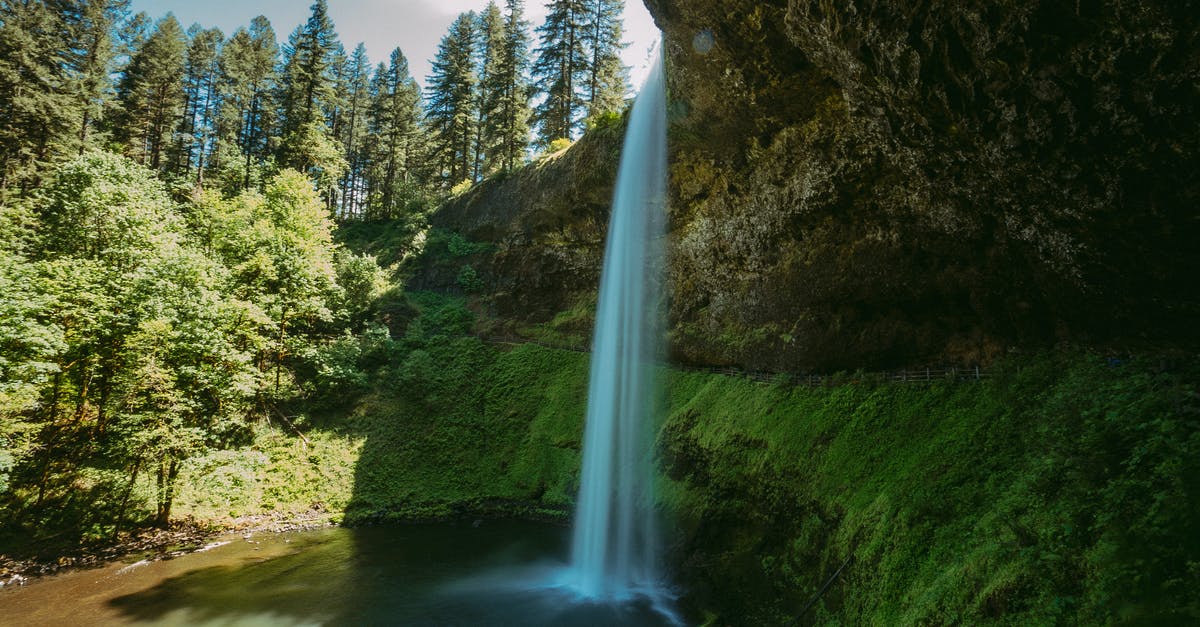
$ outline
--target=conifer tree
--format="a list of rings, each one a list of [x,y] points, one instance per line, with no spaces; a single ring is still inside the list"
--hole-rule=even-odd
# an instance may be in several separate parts
[[[342,193],[338,214],[341,219],[352,219],[361,216],[364,203],[366,171],[369,160],[366,148],[367,142],[368,120],[371,108],[370,77],[371,68],[364,45],[360,43],[347,61],[344,71],[344,115],[339,127],[339,140],[347,162],[347,168],[340,185]]]
[[[332,80],[332,91],[323,108],[327,125],[333,137],[340,137],[347,104],[346,92],[349,88],[348,84],[349,76],[349,58],[342,43],[338,41],[334,47],[331,57],[331,66],[330,73]]]
[[[127,68],[137,50],[141,48],[154,30],[154,21],[149,14],[144,11],[140,11],[132,16],[119,27],[117,34],[117,69],[123,73]]]
[[[506,0],[503,43],[496,68],[490,72],[483,87],[484,106],[488,113],[484,126],[484,147],[490,167],[502,171],[511,171],[524,162],[529,141],[530,87],[527,79],[529,44],[528,22],[524,18],[524,0]]]
[[[304,172],[317,181],[329,211],[337,203],[337,185],[346,170],[346,162],[334,135],[333,123],[338,112],[337,76],[340,60],[344,53],[329,16],[326,0],[316,0],[306,23],[293,32],[287,45],[281,85],[281,132],[278,154],[279,165]]]
[[[388,79],[389,67],[386,62],[381,62],[375,67],[370,76],[368,92],[369,102],[368,126],[364,141],[365,180],[361,184],[365,194],[359,217],[366,220],[373,220],[379,218],[375,208],[380,204],[378,194],[381,187],[378,182],[383,178],[381,164],[384,160],[380,158],[384,151],[382,138],[388,125],[384,104],[388,90]]]
[[[153,32],[134,54],[121,79],[118,92],[123,111],[117,124],[115,138],[125,144],[127,153],[137,161],[159,171],[166,165],[164,157],[183,113],[186,37],[178,22],[171,13],[157,23]]]
[[[585,32],[585,46],[590,54],[586,87],[587,113],[589,117],[621,110],[628,88],[628,69],[621,60],[620,54],[624,47],[622,14],[624,9],[624,0],[588,0],[590,12],[588,26]]]
[[[476,75],[476,19],[473,12],[459,15],[442,41],[432,65],[432,71],[427,89],[427,117],[432,137],[432,158],[435,178],[440,180],[444,188],[449,188],[473,176],[473,159],[477,120]]]
[[[68,76],[69,25],[64,12],[55,10],[46,1],[0,2],[0,195],[13,186],[21,194],[37,185],[42,171],[55,160],[73,153],[72,133],[81,118],[79,102],[72,94],[71,82]]]
[[[586,40],[588,11],[584,0],[552,0],[546,5],[549,10],[545,23],[537,29],[541,42],[532,70],[535,82],[544,99],[535,111],[534,118],[538,128],[539,143],[546,145],[559,138],[573,138],[581,126],[581,115],[586,104],[580,93],[588,77],[589,59],[584,44]]]
[[[306,23],[295,30],[290,37],[285,53],[285,60],[281,87],[281,113],[284,161],[284,165],[291,165],[287,153],[287,137],[296,133],[304,126],[317,121],[325,122],[326,113],[332,109],[335,96],[335,55],[340,46],[330,17],[326,0],[317,0],[311,7],[312,12]]]
[[[197,183],[202,183],[204,169],[216,138],[216,121],[218,106],[218,84],[220,77],[219,56],[223,35],[219,29],[203,29],[195,25],[189,29],[189,43],[186,55],[184,81],[184,112],[180,124],[173,161],[175,170],[179,175],[189,177],[194,176]]]
[[[222,105],[220,111],[220,138],[223,146],[236,147],[238,151],[224,151],[232,156],[239,157],[242,162],[239,190],[249,188],[253,182],[252,174],[256,165],[260,171],[269,158],[269,138],[274,130],[276,118],[271,99],[276,87],[279,51],[275,32],[265,16],[256,16],[248,29],[239,28],[223,48],[220,60]]]
[[[342,127],[347,118],[346,112],[348,105],[346,95],[349,88],[349,60],[344,47],[340,41],[335,43],[330,70],[333,88],[328,99],[324,104],[325,122],[331,144],[335,146],[344,162],[349,155],[345,151],[342,139],[343,131]],[[346,166],[325,192],[324,196],[327,210],[335,216],[343,194],[341,182],[349,168],[346,161]]]
[[[372,218],[395,218],[400,216],[403,209],[412,196],[417,183],[415,174],[420,148],[419,110],[420,93],[417,85],[410,75],[407,59],[398,47],[392,53],[387,65],[380,64],[373,82],[370,133],[374,139],[370,156],[371,167],[370,186],[370,213]]]
[[[477,108],[478,119],[475,128],[475,140],[472,179],[478,181],[485,175],[495,170],[494,157],[491,153],[486,130],[492,123],[492,118],[498,113],[495,108],[497,97],[491,90],[498,87],[495,83],[496,78],[500,73],[505,41],[505,28],[504,19],[497,4],[492,0],[479,17],[478,30],[478,46],[479,62]]]
[[[71,11],[71,36],[74,44],[70,49],[70,68],[75,78],[73,84],[81,116],[77,138],[77,153],[82,154],[88,147],[103,144],[102,131],[106,120],[115,107],[115,87],[111,78],[118,52],[120,30],[128,19],[130,0],[78,0]]]

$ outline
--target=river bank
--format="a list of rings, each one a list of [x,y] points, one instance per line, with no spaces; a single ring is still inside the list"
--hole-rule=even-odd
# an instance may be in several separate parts
[[[331,512],[310,510],[305,512],[284,514],[269,513],[247,516],[221,524],[187,518],[173,521],[169,529],[148,528],[135,530],[114,541],[61,550],[57,553],[50,549],[34,554],[18,557],[0,554],[0,589],[24,585],[36,579],[78,570],[101,568],[115,562],[158,561],[172,559],[201,550],[224,536],[250,537],[256,534],[273,534],[310,530],[334,526]]]

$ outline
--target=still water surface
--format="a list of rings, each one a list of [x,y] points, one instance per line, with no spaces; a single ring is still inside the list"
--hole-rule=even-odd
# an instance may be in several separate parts
[[[119,563],[39,580],[17,589],[0,591],[0,623],[16,625],[464,625],[670,625],[645,602],[634,601],[618,606],[584,602],[553,584],[566,559],[569,529],[554,526],[517,522],[485,522],[479,525],[430,525],[342,529],[220,538],[218,547],[168,560],[148,563]]]

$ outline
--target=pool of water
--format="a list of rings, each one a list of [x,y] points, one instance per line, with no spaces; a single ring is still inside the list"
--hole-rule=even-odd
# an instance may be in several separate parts
[[[564,568],[570,530],[561,527],[523,522],[484,522],[477,525],[427,525],[342,529],[219,538],[205,551],[156,562],[114,563],[102,568],[72,572],[32,582],[20,588],[0,591],[0,623],[24,625],[99,624],[217,625],[671,625],[674,621],[640,597],[613,604],[591,602],[556,584]]]

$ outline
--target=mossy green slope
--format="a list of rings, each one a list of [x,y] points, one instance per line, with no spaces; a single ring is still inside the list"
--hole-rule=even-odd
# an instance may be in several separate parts
[[[1011,358],[989,380],[924,386],[876,383],[866,376],[847,376],[827,388],[765,385],[736,377],[676,371],[666,372],[667,415],[659,433],[660,487],[669,556],[695,617],[711,615],[717,624],[821,624],[1072,623],[1172,624],[1200,619],[1200,454],[1200,402],[1196,361],[1115,363],[1088,354]],[[376,373],[377,387],[346,417],[314,421],[307,448],[291,438],[258,439],[265,460],[241,484],[265,495],[277,510],[297,509],[319,501],[354,523],[499,515],[567,519],[577,486],[588,355],[534,346],[493,346],[460,334],[471,322],[461,304],[418,295],[422,316],[409,326],[409,336],[391,344]],[[209,492],[222,473],[219,460],[198,460],[185,482]],[[273,477],[288,475],[290,465],[304,465],[302,486],[285,489]],[[853,560],[811,608],[801,612],[830,576],[852,556]],[[260,453],[224,453],[240,460]]]
[[[409,356],[397,373],[398,386],[360,406],[352,420],[366,426],[367,438],[347,516],[351,522],[378,518],[408,520],[463,515],[500,514],[565,520],[573,497],[581,430],[585,363],[574,354],[525,346],[506,352],[493,349],[470,337],[430,346]]]
[[[923,624],[1180,623],[1200,617],[1197,589],[1200,543],[1191,531],[1199,521],[1200,427],[1194,375],[1155,373],[1145,364],[1107,365],[1096,357],[1074,357],[1011,360],[991,381],[926,387],[853,383],[827,388],[763,387],[747,381],[691,374],[673,376],[671,416],[660,440],[668,479],[665,502],[678,518],[677,556],[694,595],[720,609],[722,622],[775,624],[789,621],[851,555],[855,559],[801,622],[860,624]]]

